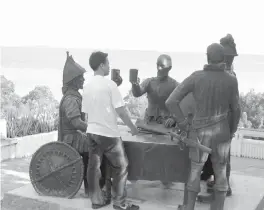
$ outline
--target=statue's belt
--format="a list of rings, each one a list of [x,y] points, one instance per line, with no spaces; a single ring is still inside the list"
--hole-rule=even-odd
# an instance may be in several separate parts
[[[227,119],[228,113],[223,113],[225,114],[215,115],[217,116],[205,117],[201,117],[194,119],[193,119],[192,123],[192,127],[195,129],[200,129],[212,126],[226,119]]]
[[[71,134],[75,134],[79,132],[75,129],[63,129],[62,131],[63,135]]]

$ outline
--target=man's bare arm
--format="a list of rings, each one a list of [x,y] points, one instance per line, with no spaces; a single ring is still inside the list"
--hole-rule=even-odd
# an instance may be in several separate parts
[[[127,126],[131,129],[132,132],[134,132],[138,129],[137,128],[131,120],[130,116],[129,116],[127,111],[125,107],[126,106],[123,106],[115,109],[117,113],[121,119],[125,124]]]

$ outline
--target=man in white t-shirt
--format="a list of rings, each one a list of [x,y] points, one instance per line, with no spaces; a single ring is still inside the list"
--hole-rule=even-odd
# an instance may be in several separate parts
[[[111,200],[104,198],[99,183],[101,175],[100,167],[103,154],[107,158],[111,165],[116,170],[113,174],[113,205],[114,209],[123,210],[135,210],[139,209],[139,206],[128,204],[126,202],[126,196],[125,189],[128,172],[127,170],[128,162],[118,128],[117,123],[118,115],[131,130],[131,135],[137,135],[138,131],[137,127],[132,122],[127,112],[120,92],[117,87],[116,83],[104,77],[108,75],[110,70],[108,58],[108,54],[99,51],[91,54],[89,61],[90,66],[94,71],[94,77],[89,78],[83,92],[82,111],[88,114],[87,133],[91,141],[91,147],[89,153],[88,180],[89,184],[89,193],[91,197],[92,208],[100,208],[109,204]]]

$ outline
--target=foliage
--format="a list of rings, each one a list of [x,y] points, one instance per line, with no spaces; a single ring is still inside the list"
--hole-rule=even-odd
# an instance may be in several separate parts
[[[139,97],[138,98],[134,97],[131,90],[130,89],[128,93],[124,98],[124,100],[126,104],[126,106],[131,115],[131,117],[143,118],[145,113],[145,111],[147,107],[148,103],[146,95]]]
[[[15,86],[13,82],[7,79],[1,74],[1,118],[5,118],[7,121],[7,136],[10,138],[52,131],[57,129],[58,123],[58,103],[54,98],[52,93],[48,87],[44,86],[38,86],[23,97],[19,97],[15,92]],[[240,102],[242,115],[239,126],[246,128],[264,129],[264,93],[257,93],[253,90],[252,90],[245,94],[240,94]],[[148,103],[146,95],[136,98],[133,95],[131,89],[124,98],[127,108],[131,114],[131,117],[143,118]]]
[[[24,103],[26,103],[28,101],[42,101],[44,103],[51,102],[55,102],[56,100],[54,98],[52,93],[48,87],[44,86],[36,86],[34,90],[30,91],[26,96],[22,97],[23,104]]]
[[[252,123],[248,120],[247,115],[246,111],[245,113],[244,111],[241,115],[241,118],[239,123],[239,127],[247,128],[251,128],[252,127]]]
[[[250,125],[251,122],[252,126],[250,127],[257,129],[263,129],[264,127],[263,123],[264,119],[264,93],[257,93],[253,90],[252,90],[248,92],[248,93],[240,95],[240,101],[242,113],[245,113],[247,116],[247,122],[248,120]],[[248,125],[246,126],[247,128],[248,126]]]
[[[52,131],[57,129],[58,121],[58,102],[54,98],[51,92],[48,87],[42,86],[37,86],[34,90],[30,91],[27,95],[21,98],[15,92],[15,87],[12,81],[7,80],[4,76],[1,75],[1,118],[5,118],[7,122],[7,137],[11,138],[16,137]]]
[[[1,109],[2,111],[3,107],[10,106],[19,106],[20,101],[20,97],[15,93],[14,83],[13,82],[8,80],[2,75],[1,76]],[[1,117],[3,117],[2,114],[3,114],[1,110]]]

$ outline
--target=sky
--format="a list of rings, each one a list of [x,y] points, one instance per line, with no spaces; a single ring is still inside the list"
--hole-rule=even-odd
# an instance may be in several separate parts
[[[0,3],[0,46],[35,46],[91,48],[104,49],[145,50],[150,50],[184,52],[205,52],[206,47],[213,42],[219,42],[219,37],[222,37],[229,33],[233,35],[237,44],[239,53],[264,54],[264,36],[263,23],[264,19],[263,4],[261,0],[252,0],[248,1],[236,0],[223,0],[219,1],[211,0],[128,0],[86,0],[82,1],[78,0],[71,1],[65,0],[47,0],[43,1],[31,0],[1,0]]]
[[[211,0],[89,0],[47,0],[43,1],[31,0],[0,0],[0,46],[37,46],[71,48],[138,50],[145,50],[171,52],[205,52],[208,45],[214,42],[219,42],[219,39],[228,33],[232,34],[237,45],[238,54],[264,54],[264,14],[263,10],[264,6],[261,0],[223,0],[219,1]],[[28,79],[30,85],[26,86],[25,79],[21,80],[25,74],[17,72],[13,73],[10,69],[2,72],[13,80],[17,82],[17,89],[21,90],[21,94],[25,93],[37,84],[44,84],[44,76],[32,71],[32,75],[36,74],[36,80]],[[248,78],[253,75],[249,71],[240,75],[240,86],[242,91],[248,91],[251,87],[263,92],[263,73],[254,74],[255,78],[248,83]],[[57,99],[61,97],[60,89],[52,80],[48,85],[53,89]],[[123,91],[123,96],[130,87],[130,83],[125,83]],[[57,78],[62,77],[58,73]],[[50,80],[46,78],[45,83]]]

